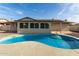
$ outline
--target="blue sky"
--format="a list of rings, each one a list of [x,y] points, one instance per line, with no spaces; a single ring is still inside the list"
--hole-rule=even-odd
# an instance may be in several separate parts
[[[71,4],[67,3],[63,4],[65,3],[24,3],[26,4],[22,3],[0,3],[0,17],[3,18],[7,18],[11,19],[9,18],[14,19],[18,19],[24,17],[30,17],[38,19],[52,19],[52,18],[64,20],[64,19],[68,19],[70,21],[79,22],[78,18],[79,20],[79,4],[73,4],[69,3]]]

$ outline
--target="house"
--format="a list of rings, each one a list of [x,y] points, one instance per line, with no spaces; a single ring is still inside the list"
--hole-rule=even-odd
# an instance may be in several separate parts
[[[73,23],[70,27],[71,32],[72,31],[79,32],[79,23]]]
[[[2,18],[0,18],[0,30],[5,31],[12,32],[16,32],[17,30],[16,24],[18,24],[14,21]]]
[[[3,18],[0,18],[0,26],[5,25],[5,22],[8,22],[8,20]]]
[[[8,21],[8,22],[5,22],[5,24],[8,24],[9,25],[8,31],[16,31],[17,33],[23,33],[24,34],[24,33],[51,33],[52,31],[69,31],[69,29],[70,27],[69,27],[71,23],[70,22],[62,21],[61,20],[55,20],[55,19],[34,19],[29,17],[25,17],[15,21]],[[5,28],[7,28],[7,26],[5,26]],[[3,26],[4,27],[4,26]]]
[[[28,17],[24,17],[24,18],[17,20],[17,33],[50,33],[50,32],[52,28],[51,25],[52,27],[51,23],[52,25],[52,20],[38,20]]]

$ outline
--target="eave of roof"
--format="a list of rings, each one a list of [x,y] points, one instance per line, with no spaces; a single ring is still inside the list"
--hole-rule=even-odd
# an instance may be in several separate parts
[[[25,17],[17,20],[11,21],[4,22],[6,23],[10,23],[23,22],[46,22],[59,23],[64,23],[71,24],[73,22],[67,22],[62,20],[56,19],[34,19],[29,17]]]

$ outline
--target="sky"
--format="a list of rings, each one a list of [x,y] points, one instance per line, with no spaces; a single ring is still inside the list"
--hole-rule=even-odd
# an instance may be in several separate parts
[[[29,17],[37,19],[58,19],[63,20],[68,19],[68,21],[76,22],[79,23],[79,4],[75,3],[77,4],[71,3],[0,3],[0,18],[4,18],[16,20],[24,17]]]

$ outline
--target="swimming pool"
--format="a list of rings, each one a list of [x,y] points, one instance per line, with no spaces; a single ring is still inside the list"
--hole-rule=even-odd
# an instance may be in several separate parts
[[[28,34],[26,35],[18,36],[4,39],[2,40],[0,40],[0,44],[10,44],[19,42],[23,42],[27,41],[25,42],[32,41],[39,42],[45,44],[49,46],[60,48],[69,49],[78,49],[79,47],[79,39],[74,37],[65,35],[51,34]]]

